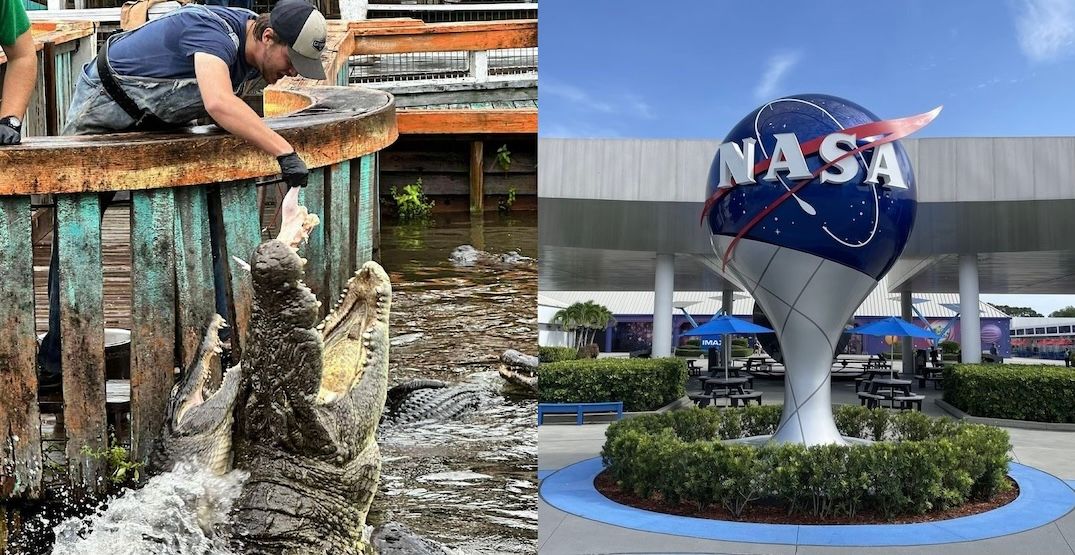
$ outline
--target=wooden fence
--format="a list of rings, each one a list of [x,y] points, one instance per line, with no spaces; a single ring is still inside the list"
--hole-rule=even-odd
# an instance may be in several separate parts
[[[255,180],[277,174],[277,162],[241,139],[205,126],[169,134],[132,133],[90,137],[29,137],[22,145],[0,149],[0,300],[0,472],[0,500],[41,496],[43,464],[37,384],[32,251],[33,247],[31,195],[52,194],[57,216],[63,380],[62,413],[66,431],[67,477],[79,489],[100,490],[105,482],[101,462],[81,454],[83,446],[97,451],[108,444],[104,343],[101,209],[99,191],[130,191],[131,298],[130,439],[134,460],[145,461],[161,429],[175,367],[188,365],[216,303],[210,233],[218,234],[219,252],[227,277],[224,287],[236,354],[241,354],[250,315],[251,282],[231,257],[248,260],[262,237]],[[352,272],[372,256],[377,192],[373,173],[374,155],[398,138],[392,97],[384,92],[297,80],[265,92],[266,113],[268,123],[294,146],[312,169],[309,184],[299,200],[323,219],[305,248],[307,282],[327,309]],[[345,64],[330,54],[323,60],[333,79]],[[332,35],[326,52],[336,52],[347,32]]]
[[[34,22],[30,28],[37,51],[37,75],[38,85],[34,90],[24,121],[23,136],[55,135],[63,128],[72,90],[83,65],[96,55],[96,41],[93,24],[87,22]],[[0,51],[0,67],[6,64],[6,58]]]

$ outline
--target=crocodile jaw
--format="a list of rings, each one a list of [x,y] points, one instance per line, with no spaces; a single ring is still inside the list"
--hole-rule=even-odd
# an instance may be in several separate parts
[[[322,333],[324,348],[322,375],[316,402],[321,405],[329,404],[348,394],[360,379],[367,368],[375,367],[388,358],[388,330],[391,299],[391,286],[389,277],[380,265],[368,261],[349,281],[335,309],[329,314],[318,328]]]
[[[223,378],[220,388],[214,391],[208,387],[211,361],[221,353],[219,330],[226,325],[222,317],[213,315],[197,354],[180,381],[173,389],[170,401],[166,411],[166,421],[158,454],[153,464],[168,470],[176,463],[187,460],[195,461],[207,467],[215,474],[223,474],[230,470],[231,458],[233,410],[236,403],[241,376],[238,366],[228,369]]]

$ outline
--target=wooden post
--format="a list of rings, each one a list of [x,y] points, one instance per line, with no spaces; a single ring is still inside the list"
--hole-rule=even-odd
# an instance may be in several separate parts
[[[345,21],[352,20],[365,20],[367,16],[369,0],[340,0],[339,4],[341,19]]]
[[[356,269],[366,262],[372,260],[375,214],[378,210],[378,200],[375,195],[374,155],[365,155],[358,161],[359,167],[357,174],[352,176],[351,189],[352,198],[357,200],[356,214],[353,220],[355,228],[354,239],[355,254],[353,263]]]
[[[4,333],[0,333],[0,407],[5,407],[0,412],[0,500],[15,497],[37,498],[41,492],[40,420],[37,400],[36,349],[32,260],[32,245],[30,241],[30,196],[14,196],[0,198],[0,244],[5,245],[0,251],[0,320],[4,327]],[[4,542],[0,536],[0,549]],[[0,519],[6,516],[0,511]]]
[[[350,241],[350,163],[346,161],[329,167],[326,182],[327,197],[325,214],[326,239],[325,246],[328,259],[327,265],[328,275],[325,283],[329,310],[353,271],[352,252]]]
[[[479,140],[471,142],[470,173],[470,209],[471,213],[482,213],[484,209],[484,198],[483,187],[484,183],[483,152],[483,142]]]
[[[204,186],[175,188],[175,253],[177,297],[176,301],[177,319],[176,341],[180,351],[179,364],[184,371],[196,355],[198,346],[215,309],[215,296],[206,191]],[[221,375],[219,360],[212,365],[212,385],[219,384]]]
[[[232,365],[239,360],[246,343],[249,327],[253,296],[251,278],[249,272],[239,267],[232,257],[236,257],[249,264],[258,245],[261,241],[258,197],[261,192],[251,179],[237,182],[221,184],[220,189],[221,214],[227,224],[224,228],[224,244],[222,250],[223,260],[230,284],[231,294],[230,304],[234,309],[234,317],[232,335]]]
[[[488,65],[488,50],[477,50],[468,52],[468,58],[471,76],[476,83],[484,83],[489,80]]]
[[[104,460],[82,455],[83,446],[98,452],[107,446],[107,434],[104,345],[103,276],[101,262],[101,209],[97,193],[57,195],[58,226],[60,326],[62,353],[64,413],[67,436],[66,452],[69,464],[69,475],[73,485],[91,491],[103,490]]]
[[[43,45],[42,53],[45,81],[37,86],[43,87],[45,102],[46,135],[54,136],[59,134],[59,107],[57,103],[57,80],[55,44],[50,41]]]
[[[176,296],[174,194],[171,189],[132,191],[131,222],[131,248],[132,254],[131,287],[131,382],[132,460],[146,463],[162,430],[171,388],[174,382],[175,350],[175,311],[169,308],[175,306]]]

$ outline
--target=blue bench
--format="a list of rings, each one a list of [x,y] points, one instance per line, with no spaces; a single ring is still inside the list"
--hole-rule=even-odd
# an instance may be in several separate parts
[[[604,413],[615,412],[617,421],[622,418],[623,408],[623,404],[621,400],[616,402],[584,403],[539,403],[537,415],[539,425],[543,424],[543,418],[545,414],[577,414],[576,424],[579,425],[583,424],[583,415],[586,413]]]

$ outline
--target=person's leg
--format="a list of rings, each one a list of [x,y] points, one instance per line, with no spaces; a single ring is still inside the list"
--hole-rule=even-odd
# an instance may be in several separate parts
[[[59,298],[58,251],[58,245],[55,221],[54,217],[53,233],[48,278],[48,288],[47,292],[49,308],[48,317],[48,330],[43,339],[38,352],[38,364],[41,374],[40,385],[50,387],[59,385],[61,378],[61,367],[60,362],[61,352],[59,328]]]

